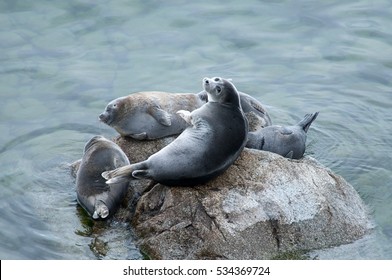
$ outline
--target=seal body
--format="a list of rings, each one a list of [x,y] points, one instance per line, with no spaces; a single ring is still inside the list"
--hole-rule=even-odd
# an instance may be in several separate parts
[[[264,127],[272,125],[271,119],[267,111],[263,105],[259,101],[253,97],[243,92],[239,92],[240,96],[241,106],[243,111],[245,115],[248,120],[249,126],[249,131],[255,131]]]
[[[127,166],[109,172],[105,172],[101,175],[107,179],[108,184],[116,183],[134,178],[139,179],[147,178],[166,185],[194,185],[204,183],[225,171],[238,157],[245,146],[247,138],[248,124],[240,105],[239,94],[232,83],[221,78],[210,79],[204,78],[203,85],[208,94],[208,103],[191,112],[182,110],[177,113],[190,125],[176,139],[167,146],[151,156],[145,161]]]
[[[122,136],[127,136],[138,140],[162,138],[167,136],[180,134],[187,126],[186,122],[175,113],[179,110],[185,110],[192,111],[202,106],[207,102],[205,94],[176,94],[164,92],[139,92],[123,97],[118,98],[110,102],[106,107],[104,112],[100,114],[99,119],[106,124],[112,127]]]
[[[307,132],[310,126],[317,116],[319,112],[305,115],[304,119],[294,126],[284,126],[274,125],[262,128],[254,132],[249,132],[246,147],[251,148],[273,152],[288,158],[298,159],[302,158],[305,151],[306,145]]]
[[[120,147],[113,142],[101,136],[94,136],[85,146],[84,152],[76,178],[76,183],[77,199],[79,204],[95,219],[104,219],[115,213],[127,192],[128,184],[124,182],[110,186],[106,184],[105,180],[101,177],[101,173],[105,171],[114,169],[123,166],[129,165],[129,160]]]
[[[192,93],[185,93],[179,94],[163,92],[141,92],[118,98],[110,102],[106,107],[103,113],[99,114],[99,119],[106,124],[114,128],[122,137],[131,137],[138,140],[156,139],[179,134],[184,131],[188,125],[176,112],[180,110],[191,111],[199,108],[208,102],[208,93],[204,90],[196,94]],[[270,117],[266,109],[258,100],[243,92],[238,92],[240,96],[241,107],[248,121],[250,131],[254,131],[260,128],[268,126],[272,124]]]

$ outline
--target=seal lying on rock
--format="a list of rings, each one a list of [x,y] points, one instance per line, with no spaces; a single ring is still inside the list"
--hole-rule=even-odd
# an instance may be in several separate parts
[[[140,179],[150,179],[166,185],[194,185],[204,183],[224,172],[238,157],[245,146],[247,138],[248,124],[240,105],[239,95],[234,85],[230,82],[224,79],[216,77],[211,79],[203,78],[203,85],[208,94],[208,103],[192,112],[182,110],[178,112],[190,125],[171,143],[144,161],[119,168],[113,171],[103,172],[102,176],[106,179],[108,184],[127,181],[133,178]]]
[[[248,137],[248,141],[246,145],[247,148],[251,148],[273,152],[288,158],[298,159],[302,158],[305,151],[307,134],[308,129],[317,116],[319,112],[305,115],[304,119],[294,126],[281,126],[275,125],[262,128],[254,132],[249,132]]]
[[[190,93],[176,94],[164,92],[141,92],[118,98],[110,102],[106,107],[104,112],[99,115],[99,119],[106,124],[112,127],[122,136],[127,136],[139,140],[164,138],[163,137],[180,134],[188,125],[176,112],[180,110],[193,111],[208,102],[207,92],[204,90],[197,94]],[[249,122],[251,131],[267,126],[271,125],[271,120],[266,110],[262,104],[254,98],[245,93],[239,92],[242,109]]]
[[[84,153],[76,178],[76,183],[77,199],[80,205],[95,219],[105,219],[115,212],[126,194],[128,187],[128,182],[123,182],[109,187],[101,176],[101,172],[114,169],[122,166],[129,165],[129,161],[127,157],[117,144],[108,140],[101,136],[94,136],[85,146]]]
[[[179,110],[185,110],[192,111],[202,106],[207,102],[207,98],[206,94],[172,94],[164,92],[141,92],[118,98],[110,102],[106,107],[104,112],[100,114],[99,119],[103,122],[112,127],[122,136],[128,136],[138,140],[163,138],[167,136],[180,134],[187,126],[184,120],[175,113]]]

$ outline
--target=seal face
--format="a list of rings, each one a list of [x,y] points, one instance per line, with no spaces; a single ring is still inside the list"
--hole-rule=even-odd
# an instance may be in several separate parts
[[[307,132],[311,124],[318,117],[319,111],[314,113],[305,115],[304,119],[300,121],[297,125],[291,126],[284,126],[274,125],[262,128],[254,132],[249,132],[246,147],[251,148],[273,152],[285,157],[296,159],[302,158],[305,151],[306,145]]]
[[[128,183],[121,183],[111,186],[107,185],[105,181],[101,176],[102,172],[123,166],[129,165],[129,161],[124,152],[113,142],[101,136],[96,136],[87,142],[85,146],[84,152],[76,178],[76,183],[77,199],[79,204],[95,219],[105,219],[116,212],[118,207],[125,196],[128,187]]]
[[[130,180],[134,178],[138,179],[147,178],[166,185],[194,185],[204,183],[225,171],[238,157],[245,146],[247,138],[248,124],[242,111],[238,92],[232,83],[227,80],[218,78],[203,78],[203,86],[209,96],[208,102],[198,109],[191,112],[184,110],[178,112],[190,125],[171,143],[144,161],[123,167],[102,174],[109,184]]]
[[[122,136],[127,136],[139,140],[160,138],[172,135],[180,134],[187,126],[183,119],[175,113],[180,109],[192,111],[200,107],[206,103],[206,96],[202,94],[173,94],[165,92],[139,92],[123,97],[118,98],[110,102],[106,107],[103,113],[99,114],[99,119],[106,124],[112,127]]]

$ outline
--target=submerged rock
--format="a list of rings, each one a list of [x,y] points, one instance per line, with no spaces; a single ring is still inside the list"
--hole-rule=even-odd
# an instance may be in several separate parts
[[[129,218],[134,228],[141,250],[150,257],[156,259],[269,259],[291,251],[319,249],[353,242],[366,234],[371,228],[367,210],[355,189],[342,178],[309,157],[298,160],[290,160],[269,152],[245,149],[235,163],[222,175],[206,184],[195,187],[169,187],[147,181],[132,181],[130,191]],[[132,162],[144,160],[174,139],[170,138],[142,142],[131,139],[118,137],[115,141],[124,151]]]

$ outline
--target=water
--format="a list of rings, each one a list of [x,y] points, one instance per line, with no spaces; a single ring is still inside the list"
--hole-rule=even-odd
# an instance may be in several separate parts
[[[175,92],[196,92],[201,90],[201,79],[206,76],[220,76],[232,78],[238,89],[254,96],[266,105],[274,123],[291,124],[300,120],[308,112],[321,111],[308,134],[308,153],[342,176],[354,186],[369,207],[376,226],[374,234],[353,244],[313,253],[320,258],[343,258],[392,259],[392,174],[391,170],[392,112],[392,4],[389,0],[270,1],[134,1],[27,1],[1,0],[0,5],[0,210],[0,259],[137,259],[142,257],[133,244],[129,225],[115,220],[109,223],[93,223],[76,204],[75,185],[66,165],[81,157],[85,142],[94,135],[115,136],[114,131],[97,121],[98,116],[111,99],[141,90],[159,90]]]

